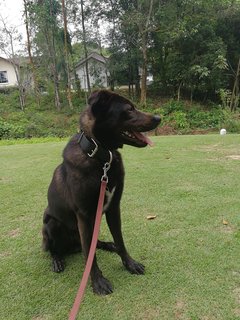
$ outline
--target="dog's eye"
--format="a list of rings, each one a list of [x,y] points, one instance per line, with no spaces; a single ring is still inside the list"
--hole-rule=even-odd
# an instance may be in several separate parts
[[[127,111],[128,112],[130,113],[134,111],[134,107],[129,105]]]
[[[128,104],[125,104],[125,105],[122,110],[121,114],[121,118],[128,120],[129,119],[133,117],[134,116],[133,114],[135,110],[135,109],[132,105]]]

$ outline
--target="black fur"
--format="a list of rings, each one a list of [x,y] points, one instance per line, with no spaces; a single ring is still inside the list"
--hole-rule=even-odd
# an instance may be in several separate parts
[[[88,256],[93,230],[101,180],[103,163],[96,158],[91,158],[82,151],[78,143],[79,133],[69,141],[63,152],[63,162],[55,170],[48,192],[48,206],[45,211],[43,219],[43,244],[45,249],[50,251],[52,259],[53,271],[60,272],[64,270],[63,258],[66,254],[82,250],[85,258]],[[122,133],[127,131],[131,133],[152,130],[161,122],[159,117],[139,112],[129,100],[113,92],[103,90],[92,93],[89,99],[89,105],[80,117],[80,126],[87,136],[96,140],[98,144],[107,150],[112,150],[113,160],[108,175],[109,179],[108,186],[110,192],[114,190],[114,194],[110,203],[105,212],[108,225],[115,243],[98,241],[98,248],[117,252],[127,270],[134,274],[144,274],[144,266],[131,258],[125,247],[121,230],[120,203],[124,182],[124,170],[121,155],[117,150],[125,144],[129,144],[138,147],[143,147],[147,146],[147,141],[138,137],[130,137]],[[95,255],[91,273],[93,291],[104,295],[112,292],[112,287],[109,281],[103,277],[102,273],[98,266]]]

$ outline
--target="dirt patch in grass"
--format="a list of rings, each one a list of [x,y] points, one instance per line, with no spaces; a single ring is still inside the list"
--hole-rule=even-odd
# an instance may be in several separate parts
[[[234,296],[236,300],[237,303],[240,304],[240,287],[236,288],[233,290]]]
[[[231,234],[235,232],[235,229],[233,227],[229,226],[223,226],[222,225],[221,232],[223,232],[227,234]]]
[[[4,258],[12,255],[11,254],[10,252],[3,252],[1,253],[0,254],[0,258]]]
[[[139,314],[139,319],[150,320],[155,319],[159,319],[160,317],[160,311],[157,307],[156,309],[147,309]]]
[[[177,134],[177,130],[176,130],[172,127],[168,125],[164,125],[164,126],[158,128],[154,131],[155,135],[173,135]]]
[[[236,303],[240,305],[240,288],[237,288],[233,290],[234,298],[235,296]],[[236,316],[240,316],[240,306],[234,309],[234,313]]]
[[[220,150],[220,144],[218,143],[210,145],[200,147],[199,149],[204,152],[209,152],[213,151],[215,152],[219,150]]]
[[[240,160],[240,155],[230,155],[225,158],[227,158],[233,160]]]
[[[240,317],[240,308],[236,308],[234,311],[234,314],[238,317]]]
[[[184,301],[180,300],[179,299],[176,303],[175,308],[175,319],[179,320],[183,320],[187,319],[184,314],[185,314],[186,309],[186,305]]]
[[[20,229],[18,228],[13,230],[12,230],[8,233],[9,237],[14,238],[18,237],[20,234]]]

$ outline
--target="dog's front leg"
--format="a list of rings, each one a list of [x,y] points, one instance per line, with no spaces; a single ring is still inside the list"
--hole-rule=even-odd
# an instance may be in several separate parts
[[[109,228],[114,240],[115,245],[117,250],[117,252],[120,256],[124,265],[128,271],[134,274],[143,274],[144,272],[145,267],[140,263],[139,263],[132,258],[131,257],[128,253],[125,246],[122,234],[121,227],[120,207],[121,206],[117,205],[115,206],[111,206],[107,212],[106,213],[106,217]]]
[[[94,221],[91,219],[84,217],[83,217],[78,214],[77,213],[78,228],[80,236],[82,247],[83,252],[85,260],[87,260],[91,244],[92,237],[93,231]],[[102,295],[106,295],[112,293],[113,291],[111,283],[105,278],[103,276],[101,271],[98,266],[96,256],[96,254],[95,254],[92,266],[90,276],[91,274],[91,280],[93,291],[98,294]]]

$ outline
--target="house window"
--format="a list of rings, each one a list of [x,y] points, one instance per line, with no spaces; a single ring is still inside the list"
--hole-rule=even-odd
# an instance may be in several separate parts
[[[0,71],[0,83],[8,83],[7,72],[8,71]]]

